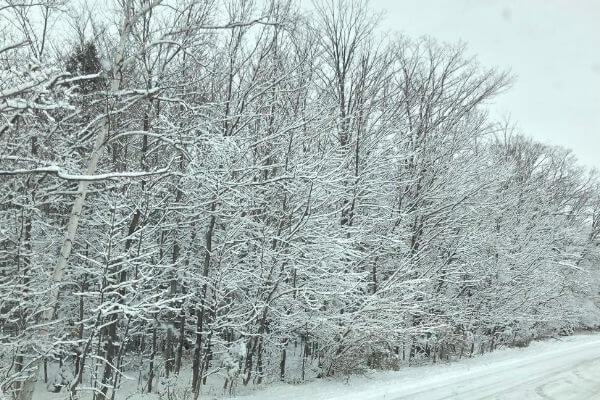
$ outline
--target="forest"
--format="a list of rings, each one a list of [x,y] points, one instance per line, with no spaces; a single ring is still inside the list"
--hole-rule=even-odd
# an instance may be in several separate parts
[[[296,383],[378,369],[390,370],[475,356],[502,346],[525,346],[534,339],[600,327],[600,183],[597,172],[580,164],[570,150],[533,141],[512,121],[492,119],[488,106],[514,82],[512,74],[479,64],[466,47],[382,30],[378,10],[363,0],[275,0],[116,0],[86,3],[74,0],[0,0],[0,399],[29,400],[54,392],[71,399],[116,400],[135,392],[167,400],[195,400],[282,381]]]

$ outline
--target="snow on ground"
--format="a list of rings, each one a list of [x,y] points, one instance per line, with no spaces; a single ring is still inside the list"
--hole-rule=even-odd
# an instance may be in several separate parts
[[[584,334],[532,343],[529,348],[515,349],[504,349],[456,362],[418,367],[408,367],[396,372],[373,372],[367,375],[351,377],[347,379],[339,377],[295,385],[281,383],[254,388],[237,385],[237,396],[230,399],[245,400],[473,400],[477,399],[508,400],[600,400],[600,334],[586,335]],[[190,378],[184,372],[172,386],[176,392],[168,396],[163,389],[161,394],[140,393],[135,381],[135,373],[131,373],[131,378],[117,395],[116,400],[158,400],[162,397],[180,400],[188,400],[192,398],[189,393]],[[199,400],[223,399],[222,380],[216,379],[204,388]],[[64,400],[65,393],[48,393],[43,383],[39,381],[34,400]],[[92,398],[86,391],[82,399]]]
[[[350,378],[348,382],[333,379],[301,385],[280,384],[245,395],[240,395],[235,399],[242,400],[441,400],[473,400],[478,399],[513,400],[587,400],[600,399],[600,334],[590,335],[579,335],[533,343],[528,348],[499,350],[482,356],[453,363],[409,368],[396,372],[379,372],[364,376]]]

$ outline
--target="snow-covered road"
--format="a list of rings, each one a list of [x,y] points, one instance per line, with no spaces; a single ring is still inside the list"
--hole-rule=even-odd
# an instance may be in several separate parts
[[[381,373],[366,377],[352,379],[349,384],[332,381],[296,386],[283,385],[254,393],[249,396],[239,396],[245,400],[264,400],[279,399],[302,400],[485,400],[600,400],[600,335],[581,335],[573,337],[536,343],[525,349],[508,349],[452,364],[411,368],[394,373]]]
[[[462,400],[497,399],[510,399],[583,400],[600,399],[600,338],[589,342],[568,345],[558,344],[557,349],[533,355],[526,353],[514,359],[495,363],[454,374],[450,372],[401,388],[396,392],[373,397],[364,397],[369,399],[404,400],[420,399],[427,400],[458,399]]]

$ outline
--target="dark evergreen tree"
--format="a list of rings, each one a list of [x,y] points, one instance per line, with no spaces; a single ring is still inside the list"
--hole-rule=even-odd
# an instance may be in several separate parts
[[[81,45],[77,46],[69,57],[66,64],[66,70],[73,75],[90,75],[102,72],[102,67],[99,58],[97,48],[93,42],[88,42]],[[83,80],[78,83],[78,85],[82,93],[87,94],[105,88],[106,79],[102,76],[99,76],[95,78]]]

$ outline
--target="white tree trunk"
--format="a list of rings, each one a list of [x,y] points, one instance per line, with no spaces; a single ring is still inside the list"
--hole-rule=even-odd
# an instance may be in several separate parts
[[[45,309],[41,317],[41,337],[47,336],[48,326],[52,320],[65,270],[71,253],[73,244],[88,190],[89,181],[83,180],[78,183],[77,195],[73,204],[59,256],[51,277],[50,283],[51,287]],[[110,93],[114,93],[119,90],[122,79],[121,71],[125,52],[126,41],[132,25],[139,15],[132,15],[133,5],[133,0],[127,0],[124,9],[119,45],[113,61],[113,76],[111,80]],[[104,143],[110,131],[109,110],[107,110],[107,114],[97,135],[87,166],[85,174],[89,176],[95,174]],[[39,373],[42,358],[38,357],[31,365],[32,374],[19,388],[16,398],[20,400],[31,400],[34,392]],[[148,12],[147,8],[140,12]]]

